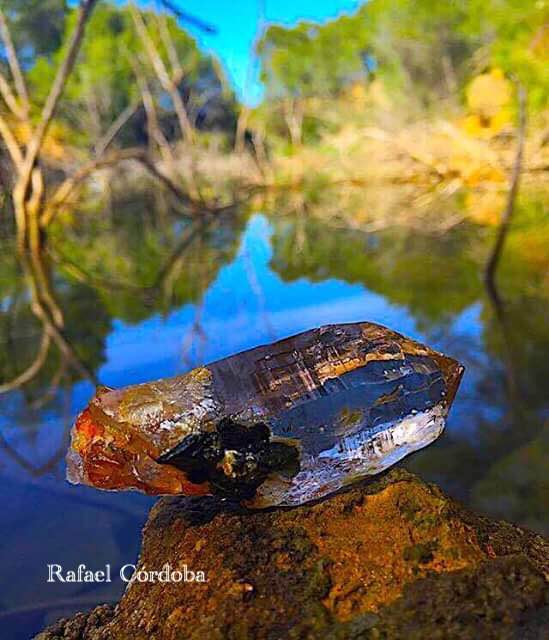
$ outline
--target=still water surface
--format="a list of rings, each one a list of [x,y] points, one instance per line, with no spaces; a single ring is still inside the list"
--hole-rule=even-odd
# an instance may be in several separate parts
[[[0,625],[2,638],[26,638],[54,619],[120,597],[124,584],[116,577],[121,565],[136,561],[142,527],[153,500],[137,494],[113,494],[68,485],[64,479],[64,455],[71,421],[94,393],[94,380],[86,378],[85,369],[104,385],[119,386],[182,373],[200,364],[325,323],[369,320],[386,325],[452,355],[465,365],[466,373],[445,433],[436,443],[402,463],[478,511],[547,532],[547,436],[549,360],[547,220],[540,195],[522,200],[500,273],[500,303],[486,295],[479,273],[492,239],[490,230],[470,223],[459,224],[443,235],[398,229],[366,234],[340,219],[336,225],[312,214],[265,209],[239,212],[196,232],[170,212],[157,212],[152,204],[127,203],[102,216],[83,215],[56,235],[44,260],[51,277],[51,291],[64,314],[64,333],[82,367],[51,346],[41,371],[26,384],[0,396],[0,493],[3,505],[0,526]],[[0,242],[0,383],[13,379],[32,361],[40,345],[41,325],[31,311],[33,281],[16,256],[9,230],[4,228]],[[110,563],[114,578],[111,584],[46,584],[48,562],[74,569],[80,562],[97,570]]]

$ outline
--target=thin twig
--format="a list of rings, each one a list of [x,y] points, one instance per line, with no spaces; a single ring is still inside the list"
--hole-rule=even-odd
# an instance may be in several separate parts
[[[179,19],[195,26],[207,33],[212,34],[218,33],[216,27],[188,13],[183,11],[172,2],[168,0],[160,0],[160,4],[170,11],[172,13]]]
[[[106,152],[107,149],[121,130],[138,110],[142,102],[141,98],[137,98],[131,102],[127,106],[117,117],[112,123],[105,133],[100,139],[95,146],[95,154],[97,158]]]

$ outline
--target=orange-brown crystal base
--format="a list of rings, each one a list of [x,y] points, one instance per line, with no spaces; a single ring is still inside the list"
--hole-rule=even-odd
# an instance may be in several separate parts
[[[102,424],[93,418],[88,408],[81,413],[76,422],[73,434],[72,447],[81,460],[81,476],[80,481],[100,489],[113,490],[135,489],[151,495],[207,495],[211,493],[208,483],[197,484],[190,482],[184,472],[172,466],[156,462],[151,452],[142,440],[128,432],[123,432]]]

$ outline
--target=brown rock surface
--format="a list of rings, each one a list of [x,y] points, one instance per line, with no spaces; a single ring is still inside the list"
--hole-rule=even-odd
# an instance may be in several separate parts
[[[206,572],[207,583],[132,583],[115,609],[104,607],[60,621],[36,637],[40,640],[68,639],[97,640],[241,639],[316,638],[339,640],[355,638],[417,639],[542,638],[549,630],[547,577],[549,573],[549,544],[542,537],[509,524],[472,515],[435,487],[402,470],[394,469],[385,476],[319,503],[296,508],[249,512],[214,498],[163,498],[154,507],[145,528],[139,569],[159,570],[168,562],[172,568]]]

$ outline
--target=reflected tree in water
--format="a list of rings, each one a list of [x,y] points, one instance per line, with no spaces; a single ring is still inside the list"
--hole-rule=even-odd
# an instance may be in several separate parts
[[[85,380],[97,385],[99,369],[105,360],[106,341],[115,319],[130,323],[137,323],[157,314],[165,316],[172,310],[188,304],[195,305],[196,317],[189,334],[182,344],[182,361],[190,366],[188,345],[200,337],[200,306],[202,297],[222,266],[234,258],[243,224],[236,216],[207,216],[195,222],[183,221],[175,211],[165,211],[160,215],[146,202],[118,203],[113,219],[93,211],[78,217],[77,224],[65,225],[59,233],[50,235],[47,250],[38,252],[18,252],[14,244],[5,248],[0,259],[1,304],[0,320],[0,397],[10,409],[12,423],[20,423],[29,439],[34,436],[26,427],[30,416],[51,411],[64,415],[65,428],[58,447],[47,461],[36,465],[25,459],[2,435],[0,446],[20,466],[33,475],[48,473],[58,465],[66,449],[69,426],[74,416],[62,406],[76,383]]]

